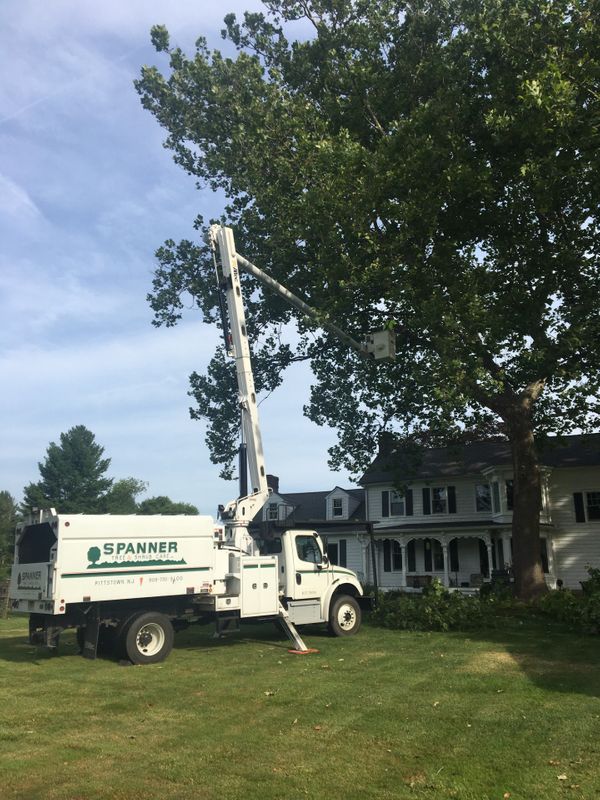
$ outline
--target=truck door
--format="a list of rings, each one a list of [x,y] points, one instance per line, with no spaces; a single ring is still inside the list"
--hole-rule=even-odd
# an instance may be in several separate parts
[[[287,595],[295,599],[320,598],[324,595],[331,578],[327,560],[323,553],[320,540],[316,533],[310,532],[294,532],[291,544],[293,563],[288,566],[287,584],[288,590]],[[292,565],[293,569],[288,569]]]

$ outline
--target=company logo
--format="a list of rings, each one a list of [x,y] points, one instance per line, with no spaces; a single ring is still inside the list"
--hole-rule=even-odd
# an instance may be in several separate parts
[[[41,591],[42,574],[40,570],[35,570],[33,571],[20,571],[17,576],[17,585],[19,589],[36,590]]]
[[[178,543],[172,540],[168,541],[153,540],[130,542],[125,541],[113,542],[104,542],[101,547],[97,546],[90,547],[87,553],[89,563],[86,569],[101,569],[128,566],[147,566],[178,565],[188,563],[182,558],[177,559],[178,551]]]

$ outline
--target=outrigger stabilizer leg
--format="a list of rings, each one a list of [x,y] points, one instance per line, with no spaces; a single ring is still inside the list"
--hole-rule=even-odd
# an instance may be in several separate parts
[[[318,653],[317,649],[307,647],[296,628],[289,618],[288,612],[280,604],[279,611],[279,622],[284,632],[293,643],[296,646],[287,651],[293,654],[304,655]]]

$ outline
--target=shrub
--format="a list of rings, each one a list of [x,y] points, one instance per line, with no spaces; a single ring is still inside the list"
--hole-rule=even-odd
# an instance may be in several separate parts
[[[449,592],[437,581],[433,581],[431,585],[424,590],[422,596],[397,592],[382,594],[377,609],[373,612],[372,619],[374,623],[388,628],[410,630],[436,630],[441,631],[474,629],[493,622],[493,616],[477,597],[466,596],[458,592]]]
[[[535,607],[542,613],[557,621],[572,625],[579,627],[581,620],[581,598],[577,596],[569,590],[555,590],[547,593],[539,598]]]
[[[581,583],[582,589],[582,595],[577,595],[569,590],[552,591],[538,600],[537,607],[540,611],[551,618],[588,633],[598,633],[600,629],[600,569],[588,567],[589,579]]]

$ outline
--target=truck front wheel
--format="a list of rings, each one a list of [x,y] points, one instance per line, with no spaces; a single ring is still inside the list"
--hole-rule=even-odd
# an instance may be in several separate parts
[[[347,636],[355,634],[361,626],[361,610],[355,598],[347,595],[341,595],[334,600],[330,607],[328,628],[330,633],[335,636]]]
[[[169,618],[162,614],[154,612],[143,612],[131,619],[123,633],[123,644],[126,656],[133,664],[146,664],[157,663],[164,660],[172,650],[174,639],[174,630]]]

